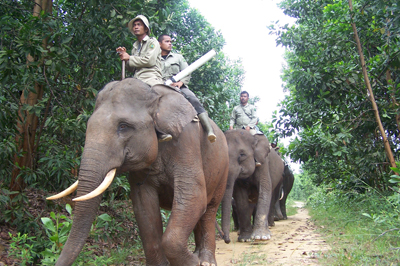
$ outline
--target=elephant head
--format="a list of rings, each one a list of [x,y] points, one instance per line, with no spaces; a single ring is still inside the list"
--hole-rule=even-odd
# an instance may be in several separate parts
[[[268,168],[267,158],[270,150],[268,141],[264,135],[251,135],[247,130],[230,130],[225,132],[225,137],[226,137],[229,149],[229,168],[228,179],[226,189],[222,203],[222,228],[224,235],[224,241],[229,244],[230,240],[229,236],[230,228],[230,224],[231,204],[236,180],[246,180],[251,176],[259,180],[265,172],[265,168]],[[256,167],[255,160],[261,163],[261,167]]]
[[[284,170],[283,176],[283,180],[281,192],[281,196],[276,207],[278,208],[277,213],[281,215],[282,217],[283,218],[278,218],[283,219],[285,220],[287,219],[286,206],[286,201],[289,194],[293,186],[294,182],[294,176],[288,165],[285,165]]]
[[[157,158],[159,147],[157,132],[167,132],[175,138],[179,136],[184,126],[190,122],[196,114],[193,108],[182,100],[183,97],[171,89],[161,85],[150,87],[137,79],[129,78],[118,82],[111,82],[102,89],[97,96],[95,109],[88,122],[84,149],[82,157],[78,180],[75,185],[64,193],[59,193],[63,196],[77,188],[77,195],[72,228],[69,237],[56,265],[71,265],[81,251],[96,215],[100,202],[102,193],[111,182],[114,172],[138,171],[148,168]]]

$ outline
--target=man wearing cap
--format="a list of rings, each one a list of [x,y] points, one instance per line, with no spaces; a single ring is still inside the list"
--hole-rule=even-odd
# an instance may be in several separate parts
[[[172,44],[171,37],[166,34],[159,36],[158,40],[161,50],[162,76],[164,81],[168,80],[189,66],[183,56],[179,54],[171,52],[172,48]],[[208,136],[208,140],[211,142],[215,142],[216,136],[213,131],[208,115],[204,108],[201,104],[196,96],[187,86],[189,82],[191,77],[189,75],[176,82],[173,83],[169,86],[177,87],[183,95],[192,105],[195,109],[197,113],[201,123],[207,132]]]
[[[155,38],[149,36],[150,30],[149,23],[146,17],[142,15],[138,15],[128,23],[129,30],[137,37],[137,41],[133,45],[131,55],[128,54],[125,47],[119,47],[115,50],[119,53],[120,59],[127,62],[127,70],[134,73],[134,78],[141,80],[151,86],[158,84],[163,84],[161,72],[161,52],[159,44]]]

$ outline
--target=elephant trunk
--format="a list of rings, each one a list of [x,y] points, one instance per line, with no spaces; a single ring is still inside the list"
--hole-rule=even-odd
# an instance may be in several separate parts
[[[69,237],[64,247],[60,256],[57,261],[56,266],[68,266],[73,264],[82,249],[91,228],[91,226],[95,218],[100,201],[102,197],[101,195],[87,201],[79,202],[76,203],[75,208],[73,222]]]
[[[231,214],[232,200],[233,188],[233,184],[229,184],[229,176],[228,178],[228,182],[224,196],[222,200],[222,230],[224,234],[224,239],[225,243],[229,244],[231,240],[230,239],[229,235],[230,231],[230,223],[231,219],[230,218]]]
[[[76,202],[73,214],[73,224],[68,239],[56,264],[56,266],[63,266],[72,265],[82,249],[91,228],[91,226],[96,216],[99,205],[103,195],[101,194],[93,198],[85,201],[80,201]],[[91,158],[89,159],[86,157],[84,152],[80,169],[79,178],[79,182],[77,190],[77,197],[85,195],[91,192],[101,184],[105,176],[110,169],[103,163],[106,160],[99,160]]]

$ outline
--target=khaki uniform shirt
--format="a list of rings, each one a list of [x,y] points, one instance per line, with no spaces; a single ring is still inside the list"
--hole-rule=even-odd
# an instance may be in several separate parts
[[[241,105],[234,107],[230,119],[230,126],[232,126],[236,129],[240,129],[244,128],[248,126],[253,129],[255,126],[257,122],[257,118],[255,106],[248,104],[244,106],[242,105]]]
[[[145,36],[141,42],[137,41],[133,44],[133,47],[129,61],[127,61],[127,70],[134,73],[133,77],[143,81],[151,86],[158,84],[163,84],[161,70],[161,50],[158,42],[154,37]]]
[[[162,77],[164,81],[168,80],[169,79],[188,67],[188,64],[182,55],[180,54],[170,52],[165,59],[161,56],[162,70]],[[189,75],[179,80],[182,82],[187,86],[190,80],[191,76]]]

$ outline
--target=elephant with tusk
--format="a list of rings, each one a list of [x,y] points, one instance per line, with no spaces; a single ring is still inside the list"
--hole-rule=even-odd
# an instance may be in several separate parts
[[[71,265],[81,251],[99,207],[103,192],[111,183],[115,173],[129,172],[128,177],[131,189],[130,195],[146,258],[146,265],[174,265],[178,266],[216,265],[215,252],[215,223],[216,213],[225,191],[229,163],[227,143],[223,133],[214,122],[210,121],[217,138],[216,142],[210,143],[207,138],[207,134],[199,123],[192,119],[197,115],[190,103],[180,94],[164,85],[149,86],[133,77],[109,83],[98,94],[95,109],[88,122],[78,181],[65,191],[48,199],[65,196],[77,189],[77,195],[72,228],[69,237],[57,262],[58,266]],[[160,208],[172,210],[165,232],[163,229]],[[197,247],[193,253],[188,248],[188,239],[193,230]],[[159,143],[156,136],[167,132],[173,136],[172,141]]]
[[[284,168],[283,178],[283,182],[281,187],[280,190],[280,195],[281,193],[279,200],[276,201],[275,206],[275,220],[285,220],[287,219],[286,206],[286,201],[289,194],[293,186],[294,182],[294,176],[288,165],[286,164]]]

